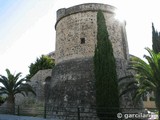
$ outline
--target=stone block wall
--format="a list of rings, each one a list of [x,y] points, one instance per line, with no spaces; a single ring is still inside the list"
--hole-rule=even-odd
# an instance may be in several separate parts
[[[47,69],[45,70],[39,70],[31,79],[31,84],[37,95],[36,96],[37,99],[41,101],[44,101],[45,89],[46,80],[48,79],[52,79],[51,78],[52,69]]]
[[[100,8],[104,13],[104,14],[106,21],[107,29],[109,33],[109,37],[112,43],[113,48],[114,52],[114,56],[117,58],[126,59],[128,58],[128,44],[126,39],[125,24],[124,22],[120,22],[116,19],[115,18],[115,14],[114,12],[115,8],[111,6],[102,4],[84,4],[65,9],[61,9],[57,11],[56,35],[56,64],[63,61],[77,58],[81,58],[90,57],[94,55],[94,52],[95,46],[97,42],[97,12]]]
[[[76,59],[67,61],[59,64],[54,67],[52,75],[52,93],[50,98],[51,100],[51,104],[55,107],[76,107],[80,106],[91,107],[95,107],[95,90],[94,83],[95,81],[93,71],[93,59],[89,57],[90,58],[80,59]]]
[[[45,101],[45,84],[47,84],[46,81],[50,79],[51,79],[51,77],[52,69],[48,69],[44,70],[40,70],[32,77],[30,81],[31,81],[30,83],[33,88],[34,92],[35,90],[36,96],[34,96],[34,95],[30,93],[29,95],[24,97],[23,95],[19,94],[16,95],[15,99],[16,101],[16,105],[29,106],[33,106],[31,105],[38,103],[36,104],[41,104],[43,105]],[[48,93],[50,92],[48,88],[47,94]],[[39,107],[38,105],[37,107]]]
[[[56,65],[53,69],[52,74],[51,87],[52,91],[51,92],[50,101],[48,102],[49,106],[62,108],[77,107],[79,106],[84,108],[89,108],[97,106],[96,105],[95,92],[95,86],[94,69],[93,60],[94,52],[97,41],[97,13],[99,9],[103,11],[106,21],[107,28],[109,35],[113,48],[114,55],[116,60],[117,71],[118,79],[128,74],[127,67],[129,55],[128,46],[125,28],[125,22],[121,22],[115,19],[115,14],[114,12],[115,8],[109,5],[101,4],[90,3],[71,7],[66,9],[64,8],[57,11],[57,22],[55,27],[56,29],[56,46],[55,57]],[[132,93],[128,93],[121,98],[121,107],[129,107],[133,108],[139,106],[139,104],[135,104],[132,100]],[[123,88],[119,88],[122,90]]]

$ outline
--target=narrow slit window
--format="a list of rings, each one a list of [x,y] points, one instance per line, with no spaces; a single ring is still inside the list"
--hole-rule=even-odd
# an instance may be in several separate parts
[[[80,38],[81,42],[81,44],[85,44],[85,38]]]

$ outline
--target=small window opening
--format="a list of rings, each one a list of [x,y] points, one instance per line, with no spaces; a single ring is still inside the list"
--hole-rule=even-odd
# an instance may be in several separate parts
[[[80,38],[81,40],[81,44],[85,44],[85,38]]]

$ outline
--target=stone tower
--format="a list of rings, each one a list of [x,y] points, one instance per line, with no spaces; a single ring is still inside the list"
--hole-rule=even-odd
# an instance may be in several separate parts
[[[77,106],[88,107],[95,107],[95,81],[93,69],[93,58],[94,54],[95,46],[97,42],[97,11],[102,10],[104,14],[106,21],[107,28],[109,35],[109,37],[112,43],[114,54],[116,60],[117,70],[117,74],[119,78],[126,74],[126,67],[129,55],[128,50],[128,45],[126,37],[125,22],[121,22],[115,19],[115,12],[116,8],[110,5],[93,3],[89,3],[87,4],[83,4],[71,7],[66,9],[66,8],[59,9],[57,12],[57,21],[55,26],[56,32],[56,49],[55,53],[56,57],[55,62],[56,60],[56,65],[52,72],[52,91],[51,102],[53,106],[64,107],[73,107]],[[130,102],[126,103],[125,99],[131,99],[127,96],[121,103],[122,106],[130,106],[133,104]]]

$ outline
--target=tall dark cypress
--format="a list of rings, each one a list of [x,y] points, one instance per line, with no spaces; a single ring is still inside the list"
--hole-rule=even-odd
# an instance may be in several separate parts
[[[159,53],[160,51],[160,33],[157,32],[154,27],[154,25],[152,22],[152,49],[153,49],[155,53]]]
[[[99,10],[97,14],[97,44],[95,49],[94,60],[94,69],[96,81],[96,95],[97,113],[98,117],[99,115],[100,120],[117,119],[117,116],[116,116],[119,110],[119,98],[118,87],[117,78],[116,67],[115,58],[114,58],[112,45],[110,41],[104,16],[102,11]]]

